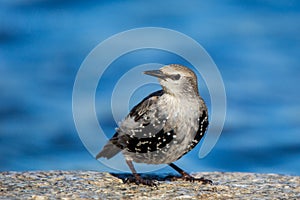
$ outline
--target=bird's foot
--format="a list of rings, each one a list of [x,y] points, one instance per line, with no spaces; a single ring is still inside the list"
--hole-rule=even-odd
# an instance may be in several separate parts
[[[135,177],[130,177],[126,179],[125,179],[124,183],[134,183],[138,185],[142,184],[143,185],[151,186],[152,187],[156,187],[157,189],[157,185],[153,180],[147,179],[143,179],[142,177],[138,176],[133,176]]]
[[[203,184],[210,184],[210,186],[213,182],[211,180],[203,178],[204,177],[198,178],[196,178],[186,173],[181,176],[168,176],[164,179],[166,180],[175,181],[181,180],[193,182],[199,182]]]

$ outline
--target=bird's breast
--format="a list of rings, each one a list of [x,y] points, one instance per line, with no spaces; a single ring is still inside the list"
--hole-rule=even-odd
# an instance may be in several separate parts
[[[186,99],[182,98],[182,99],[175,98],[172,96],[166,96],[158,102],[158,109],[160,109],[159,113],[165,113],[166,119],[166,127],[164,128],[174,129],[174,130],[177,134],[178,140],[182,140],[186,137],[190,137],[192,138],[194,137],[199,125],[198,120],[201,115],[200,106],[200,102],[196,99]]]

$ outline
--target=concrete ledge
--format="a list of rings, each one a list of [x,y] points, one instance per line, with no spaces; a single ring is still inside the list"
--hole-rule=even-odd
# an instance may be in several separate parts
[[[29,172],[0,172],[0,199],[96,199],[177,199],[272,199],[300,199],[300,176],[286,176],[274,174],[233,173],[222,173],[218,172],[200,173],[192,174],[196,177],[204,177],[213,181],[214,185],[202,185],[196,182],[174,181],[175,182],[161,181],[165,175],[149,175],[154,178],[159,182],[158,188],[132,184],[124,184],[121,178],[126,178],[127,174],[112,175],[108,173],[104,173],[92,171],[31,171]]]

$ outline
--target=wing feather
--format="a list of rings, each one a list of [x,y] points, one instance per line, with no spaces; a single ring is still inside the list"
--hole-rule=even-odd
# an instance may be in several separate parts
[[[148,117],[150,107],[157,102],[158,98],[164,94],[163,90],[159,90],[151,94],[145,98],[138,104],[132,108],[132,109],[125,119],[121,124],[121,125],[117,131],[113,136],[98,154],[97,153],[96,159],[103,157],[109,159],[124,149],[130,147],[132,150],[132,146],[136,143],[137,138],[143,137],[144,134],[149,134],[150,131],[154,131],[153,135],[162,130],[162,127],[151,127],[150,121],[152,120]],[[137,137],[131,134],[135,133],[134,131],[139,129],[141,125],[145,127],[142,131],[137,133]],[[133,122],[131,122],[133,118]]]

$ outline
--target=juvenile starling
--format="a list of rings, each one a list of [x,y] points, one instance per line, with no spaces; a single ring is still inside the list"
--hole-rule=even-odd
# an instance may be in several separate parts
[[[197,145],[203,136],[208,126],[208,112],[204,101],[199,95],[197,83],[197,78],[194,72],[186,67],[176,64],[171,64],[163,67],[158,70],[145,71],[144,73],[151,76],[157,77],[163,89],[152,93],[135,106],[121,123],[113,136],[96,157],[96,159],[103,157],[110,159],[118,153],[122,152],[130,169],[134,175],[133,182],[152,186],[156,184],[153,181],[144,179],[137,174],[132,162],[152,164],[167,164],[181,174],[182,179],[192,181],[200,181],[204,183],[211,183],[211,181],[203,178],[195,178],[172,163],[179,159]]]

